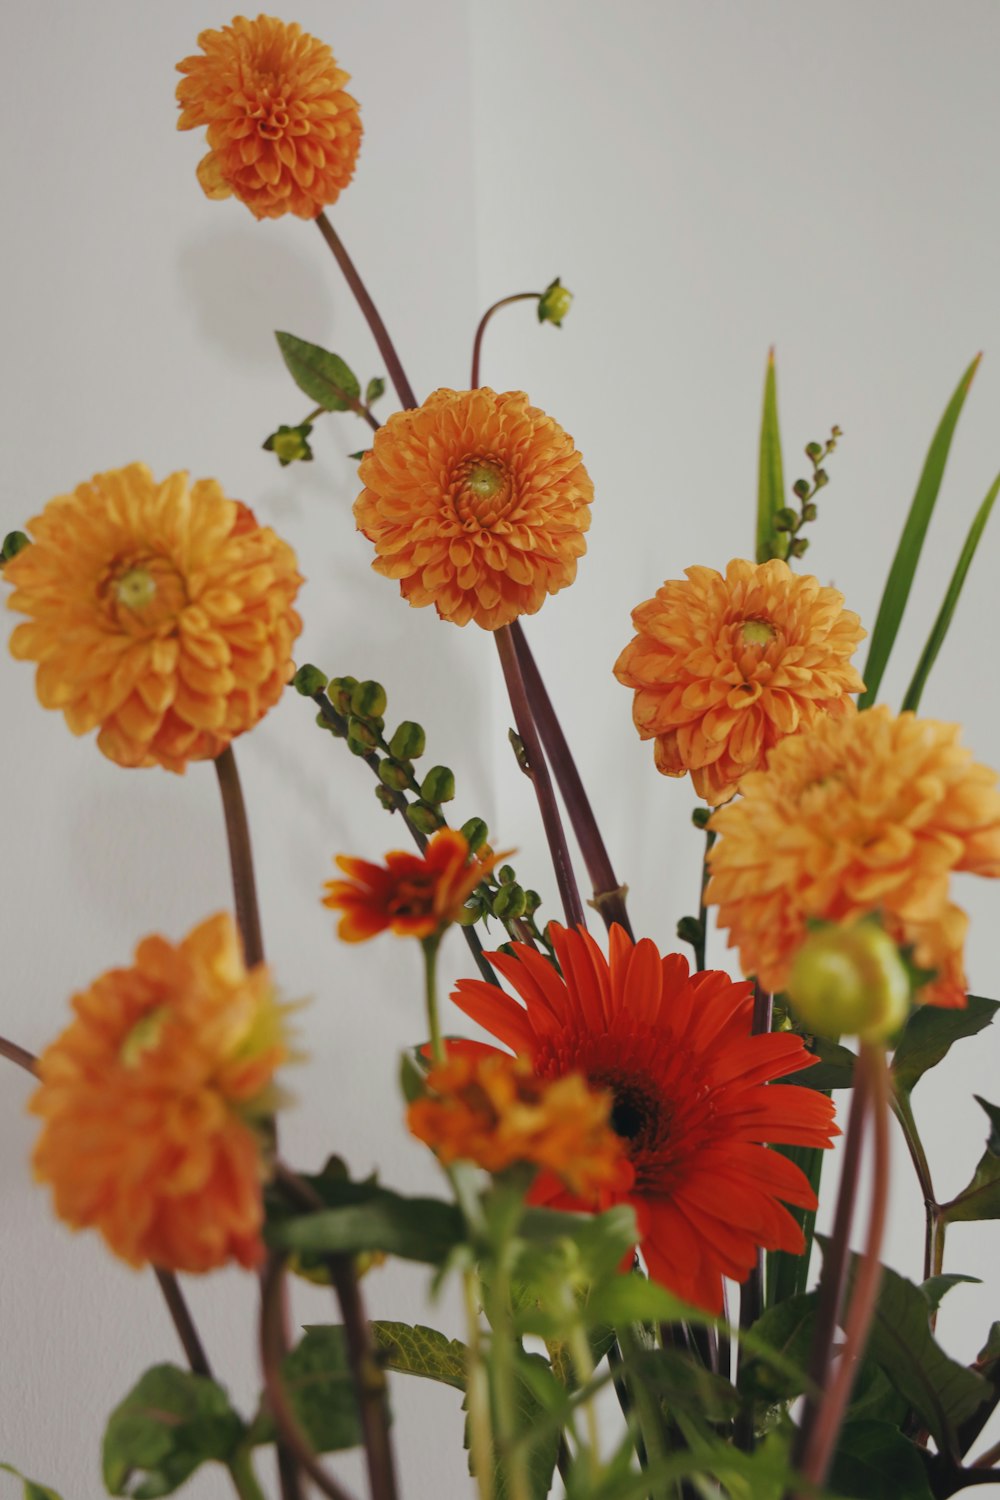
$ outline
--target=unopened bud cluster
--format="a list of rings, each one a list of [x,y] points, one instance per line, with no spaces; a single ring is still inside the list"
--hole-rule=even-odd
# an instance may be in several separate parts
[[[825,445],[813,440],[806,444],[804,451],[812,466],[812,479],[800,478],[792,484],[792,492],[799,504],[798,510],[790,506],[783,507],[777,511],[773,519],[774,535],[771,541],[772,556],[784,559],[803,556],[809,545],[808,539],[799,534],[805,525],[817,519],[818,511],[816,496],[830,481],[823,463],[835,450],[843,431],[835,425]]]

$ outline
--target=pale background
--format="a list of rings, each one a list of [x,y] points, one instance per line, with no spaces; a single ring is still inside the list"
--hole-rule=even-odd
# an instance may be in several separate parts
[[[294,15],[350,69],[367,130],[356,180],[332,214],[391,326],[417,392],[465,383],[474,321],[492,299],[562,277],[578,298],[565,329],[539,328],[529,306],[507,312],[489,334],[483,378],[498,389],[522,387],[574,434],[597,486],[589,551],[576,584],[526,627],[596,803],[639,930],[669,946],[675,920],[694,903],[701,841],[689,826],[690,787],[658,778],[609,669],[630,634],[629,609],[691,562],[719,566],[752,547],[759,400],[767,348],[776,345],[788,481],[806,471],[801,444],[844,428],[807,563],[871,623],[885,570],[934,425],[970,357],[988,351],[968,403],[885,697],[897,704],[973,512],[1000,465],[1000,312],[997,285],[1000,12],[995,3],[680,0],[343,3],[301,0]],[[133,461],[217,477],[293,543],[307,578],[300,659],[385,682],[392,717],[424,721],[432,758],[456,769],[458,818],[482,814],[556,911],[530,790],[513,768],[492,642],[408,609],[369,568],[369,547],[353,530],[354,464],[368,429],[338,416],[315,432],[316,463],[281,470],[259,444],[273,426],[305,414],[270,336],[279,327],[337,348],[366,378],[383,367],[317,232],[296,220],[258,225],[239,204],[205,201],[193,176],[202,141],[174,133],[173,63],[230,13],[187,0],[5,6],[1,22],[5,297],[0,345],[5,423],[2,533],[95,471]],[[36,705],[32,669],[2,656],[1,1031],[37,1050],[63,1026],[67,997],[156,929],[176,938],[231,898],[213,771],[123,773]],[[300,1101],[283,1126],[288,1157],[310,1168],[331,1148],[397,1187],[435,1189],[434,1164],[403,1135],[394,1083],[397,1051],[422,1034],[417,952],[388,938],[362,952],[338,946],[317,894],[336,850],[376,856],[406,840],[376,804],[367,770],[312,728],[309,707],[291,695],[237,751],[251,810],[269,958],[286,994],[314,998],[302,1022],[310,1059],[292,1079]],[[151,1279],[117,1266],[92,1236],[70,1237],[29,1178],[28,1080],[12,1068],[0,1074],[0,1455],[75,1500],[100,1494],[97,1439],[105,1416],[148,1364],[180,1353]],[[1000,765],[996,520],[923,703],[927,714],[962,721],[978,758]],[[1000,1035],[963,1045],[916,1094],[942,1198],[965,1185],[986,1130],[972,1091],[996,1099]],[[409,1500],[466,1493],[455,1392],[411,1383],[396,1393],[396,1432]],[[253,1402],[250,1279],[225,1275],[187,1285],[216,1368],[246,1408]],[[433,1320],[461,1332],[453,1305],[426,1312],[422,1271],[393,1264],[364,1285],[372,1315]],[[959,894],[974,916],[968,968],[976,991],[1000,996],[996,889],[968,880]],[[995,1280],[951,1293],[940,1334],[954,1354],[971,1359],[998,1311]],[[923,1215],[900,1148],[888,1259],[918,1277]],[[954,1229],[947,1268],[987,1276],[996,1266],[1000,1229]],[[327,1317],[326,1299],[306,1288],[295,1304],[303,1322]],[[191,1485],[192,1496],[227,1493],[218,1469]],[[468,968],[457,935],[444,951],[451,975]]]

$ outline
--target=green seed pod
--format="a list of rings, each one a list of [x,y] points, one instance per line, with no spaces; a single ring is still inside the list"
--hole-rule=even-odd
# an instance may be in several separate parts
[[[459,830],[465,838],[472,853],[477,852],[487,840],[489,831],[487,825],[482,819],[473,817],[466,821]]]
[[[436,809],[423,802],[409,804],[406,815],[410,823],[417,831],[427,835],[433,834],[441,824],[442,820]]]
[[[351,692],[351,710],[356,716],[370,720],[379,718],[384,714],[387,703],[387,696],[382,684],[372,680],[366,680],[356,685]]]
[[[362,755],[367,754],[376,745],[376,737],[374,731],[360,719],[350,718],[348,724],[348,730],[347,734],[349,746],[354,753]]]
[[[792,488],[793,492],[800,500],[806,498],[810,492],[811,487],[808,481],[800,478],[794,482]]]
[[[808,538],[802,537],[794,540],[791,547],[791,554],[796,557],[801,557],[807,550],[809,546],[809,542]]]
[[[405,790],[409,785],[409,778],[406,770],[385,757],[379,764],[378,773],[381,781],[387,787],[397,792]]]
[[[376,797],[384,808],[388,811],[393,812],[396,808],[396,803],[392,791],[385,785],[377,784],[374,789]]]
[[[525,897],[525,915],[532,918],[541,904],[541,898],[538,892],[528,888],[524,893]]]
[[[418,758],[424,753],[426,738],[424,728],[418,723],[404,720],[397,728],[389,743],[390,754],[397,760],[412,760]]]
[[[0,553],[0,566],[10,561],[20,552],[31,544],[29,537],[23,531],[12,531],[5,536]]]
[[[526,908],[525,892],[518,884],[512,883],[501,887],[493,896],[493,908],[495,916],[502,920],[514,920],[524,915]]]
[[[327,677],[318,668],[311,664],[305,664],[295,673],[291,684],[301,695],[311,697],[325,689],[327,685]]]
[[[455,780],[453,772],[445,766],[435,766],[428,771],[421,784],[420,793],[423,800],[429,803],[438,804],[452,800],[455,795]]]
[[[697,829],[704,830],[713,814],[714,809],[710,807],[702,807],[698,806],[692,811],[691,818],[692,823]]]
[[[818,513],[817,505],[810,503],[804,506],[803,511],[803,520],[807,522],[815,521]]]
[[[704,938],[704,924],[699,918],[689,915],[681,918],[677,925],[677,936],[680,941],[694,945],[700,945]]]
[[[798,514],[792,509],[784,506],[775,513],[773,524],[777,531],[786,532],[794,529],[798,522]]]
[[[351,707],[351,694],[358,681],[354,678],[349,676],[331,678],[328,684],[327,692],[331,702],[343,714],[348,715],[352,712]]]
[[[516,875],[512,866],[505,864],[498,869],[497,876],[498,881],[501,885],[506,886],[513,884],[516,879]]]
[[[821,444],[817,442],[810,442],[805,447],[805,452],[808,457],[815,460],[821,458],[823,454],[823,448]]]

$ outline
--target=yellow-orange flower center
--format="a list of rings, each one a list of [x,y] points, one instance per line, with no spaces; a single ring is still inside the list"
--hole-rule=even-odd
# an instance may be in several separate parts
[[[774,628],[767,620],[759,619],[744,619],[742,626],[742,637],[745,644],[765,647],[776,638],[776,632]]]
[[[511,509],[515,499],[510,475],[502,461],[491,457],[470,456],[463,459],[454,472],[451,484],[455,513],[466,530],[489,529]]]
[[[100,590],[105,606],[115,626],[130,634],[143,635],[175,620],[188,604],[187,592],[182,578],[167,558],[154,556],[119,560],[112,565],[104,585]]]

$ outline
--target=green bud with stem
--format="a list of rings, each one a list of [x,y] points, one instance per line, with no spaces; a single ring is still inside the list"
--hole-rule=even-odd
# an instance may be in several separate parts
[[[452,800],[455,795],[455,780],[453,772],[445,766],[435,766],[428,771],[421,784],[420,791],[421,798],[428,803],[439,804]]]
[[[418,758],[424,753],[426,740],[425,732],[421,724],[411,721],[403,721],[396,729],[389,743],[389,753],[397,760],[412,760]]]
[[[312,697],[326,688],[328,679],[318,668],[311,664],[305,664],[297,670],[292,680],[292,686],[303,696]]]
[[[351,693],[351,710],[354,715],[370,720],[379,718],[384,714],[387,704],[387,697],[384,687],[376,681],[367,680],[356,684]]]
[[[460,831],[465,838],[471,852],[475,853],[487,842],[489,832],[487,824],[482,819],[473,817],[466,821],[461,827]]]

